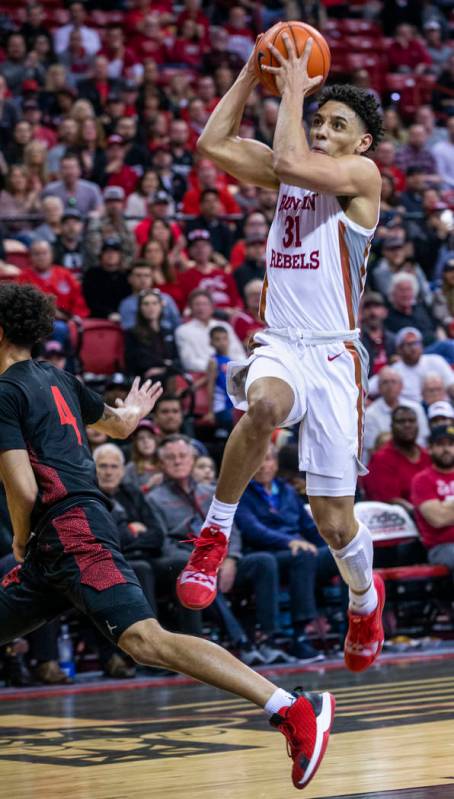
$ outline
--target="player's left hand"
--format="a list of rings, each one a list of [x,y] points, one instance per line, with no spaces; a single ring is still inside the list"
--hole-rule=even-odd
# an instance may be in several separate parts
[[[274,58],[276,59],[280,66],[276,67],[262,65],[261,69],[274,75],[277,87],[282,97],[285,90],[288,90],[292,97],[304,97],[306,93],[318,85],[324,80],[322,75],[311,78],[308,76],[307,67],[308,62],[313,46],[313,39],[309,37],[302,55],[298,56],[293,42],[288,34],[284,32],[283,37],[287,51],[287,59],[271,43],[268,46]]]
[[[138,421],[148,415],[153,409],[157,401],[163,392],[163,388],[160,382],[153,383],[149,379],[144,381],[140,386],[140,378],[136,377],[128,394],[124,400],[117,398],[115,402],[116,407],[121,408],[126,408],[137,409],[138,417]]]

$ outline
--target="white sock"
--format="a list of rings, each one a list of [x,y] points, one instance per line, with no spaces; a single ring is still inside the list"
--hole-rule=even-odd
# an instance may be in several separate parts
[[[360,523],[357,534],[347,546],[339,550],[330,549],[342,577],[349,587],[350,609],[355,613],[366,615],[372,612],[377,607],[378,599],[373,580],[373,542],[369,531],[365,525]]]
[[[294,696],[285,690],[277,688],[264,706],[265,713],[270,717],[279,712],[284,707],[289,707],[296,701]]]
[[[224,503],[213,497],[205,522],[204,527],[209,526],[212,524],[217,525],[228,539],[230,536],[234,518],[239,503],[231,504]]]

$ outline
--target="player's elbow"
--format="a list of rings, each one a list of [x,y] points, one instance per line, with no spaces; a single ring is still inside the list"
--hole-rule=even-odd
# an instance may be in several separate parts
[[[273,151],[272,161],[273,169],[279,179],[283,182],[288,175],[290,165],[287,157],[277,151]]]
[[[198,139],[196,145],[196,150],[199,155],[208,158],[212,158],[214,154],[214,150],[213,145],[209,140],[206,134],[202,133]]]

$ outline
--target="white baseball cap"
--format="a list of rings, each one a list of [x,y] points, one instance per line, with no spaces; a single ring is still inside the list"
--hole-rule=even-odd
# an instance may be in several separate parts
[[[428,409],[428,416],[429,420],[438,417],[443,417],[451,419],[454,419],[454,411],[453,407],[449,401],[438,401],[431,404]]]

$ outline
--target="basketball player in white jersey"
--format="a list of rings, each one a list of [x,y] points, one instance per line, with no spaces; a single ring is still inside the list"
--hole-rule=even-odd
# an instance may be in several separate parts
[[[216,593],[216,574],[225,556],[232,523],[240,496],[263,460],[274,428],[300,422],[300,469],[307,472],[307,492],[317,528],[329,546],[350,593],[349,626],[344,652],[347,668],[361,672],[373,663],[383,646],[382,612],[384,603],[384,583],[372,572],[373,546],[368,528],[356,521],[353,510],[357,476],[366,471],[360,462],[367,356],[359,340],[358,311],[365,280],[367,256],[378,219],[381,179],[376,165],[365,155],[382,134],[381,118],[374,97],[352,86],[336,86],[323,89],[307,141],[301,118],[304,97],[322,78],[308,78],[307,63],[312,44],[310,39],[302,57],[296,55],[292,42],[286,37],[288,59],[270,47],[280,66],[267,69],[274,74],[282,96],[272,149],[257,141],[241,139],[238,132],[246,100],[256,82],[251,58],[211,116],[199,140],[199,151],[242,182],[280,190],[267,245],[267,271],[260,309],[268,328],[255,334],[253,353],[245,363],[231,365],[229,388],[234,404],[246,412],[231,434],[225,450],[219,481],[204,527],[188,563],[179,578],[178,593],[181,603],[194,609],[209,606]]]

